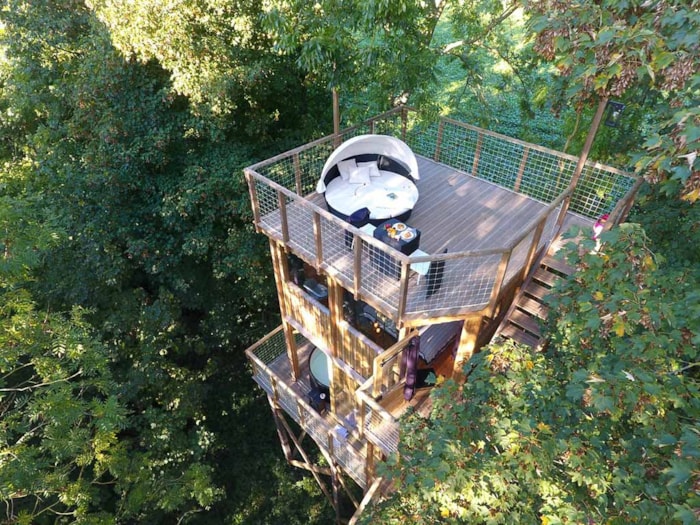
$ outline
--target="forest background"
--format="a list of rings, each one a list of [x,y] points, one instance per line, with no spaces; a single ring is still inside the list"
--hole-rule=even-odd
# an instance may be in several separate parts
[[[598,99],[609,96],[627,104],[619,127],[599,130],[591,157],[643,175],[648,181],[630,220],[638,224],[607,235],[605,256],[571,253],[582,274],[561,291],[549,327],[553,351],[535,356],[509,344],[487,348],[471,363],[466,386],[447,383],[436,394],[436,410],[429,420],[408,420],[401,447],[403,462],[385,469],[402,490],[366,517],[367,522],[572,523],[696,523],[700,514],[700,453],[697,350],[700,339],[698,139],[700,135],[700,4],[696,1],[423,1],[141,0],[3,0],[0,4],[0,430],[0,490],[4,523],[330,523],[334,516],[314,482],[284,463],[265,398],[251,379],[242,351],[279,323],[267,245],[254,231],[242,167],[332,131],[331,88],[339,90],[344,126],[405,101],[430,115],[445,114],[522,139],[578,155]]]

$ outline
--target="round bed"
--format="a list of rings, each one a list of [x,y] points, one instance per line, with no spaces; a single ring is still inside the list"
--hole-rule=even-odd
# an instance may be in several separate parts
[[[317,186],[317,192],[323,193],[330,212],[346,221],[356,212],[363,209],[369,210],[369,222],[376,225],[390,218],[394,218],[406,221],[420,196],[414,180],[419,178],[417,162],[413,153],[407,145],[395,137],[380,135],[362,135],[350,139],[339,146],[331,155],[325,164]]]

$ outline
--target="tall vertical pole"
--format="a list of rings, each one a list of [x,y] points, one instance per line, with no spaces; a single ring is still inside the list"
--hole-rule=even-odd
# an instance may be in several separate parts
[[[583,169],[588,159],[588,156],[608,102],[608,97],[603,97],[600,101],[587,135],[581,155],[579,157],[578,162],[568,188],[572,194],[565,198],[562,204],[562,210],[560,214],[560,223],[556,225],[558,231],[563,225],[573,192],[582,174]]]
[[[340,143],[340,121],[339,98],[338,89],[334,87],[332,90],[333,117],[334,144],[335,147],[338,147]]]

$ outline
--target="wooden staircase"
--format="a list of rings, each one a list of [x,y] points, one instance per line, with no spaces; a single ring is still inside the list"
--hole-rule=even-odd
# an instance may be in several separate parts
[[[548,308],[542,301],[550,292],[555,283],[573,273],[574,269],[565,263],[553,257],[553,253],[549,253],[541,260],[540,265],[532,275],[526,280],[501,324],[497,330],[494,337],[499,335],[536,348],[542,343],[538,320],[543,320],[547,318]]]

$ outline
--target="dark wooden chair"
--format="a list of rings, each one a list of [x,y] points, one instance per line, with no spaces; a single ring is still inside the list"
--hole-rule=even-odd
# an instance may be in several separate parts
[[[437,260],[430,263],[426,278],[426,298],[432,297],[441,287],[444,276],[445,260]],[[447,253],[447,248],[441,253]]]

